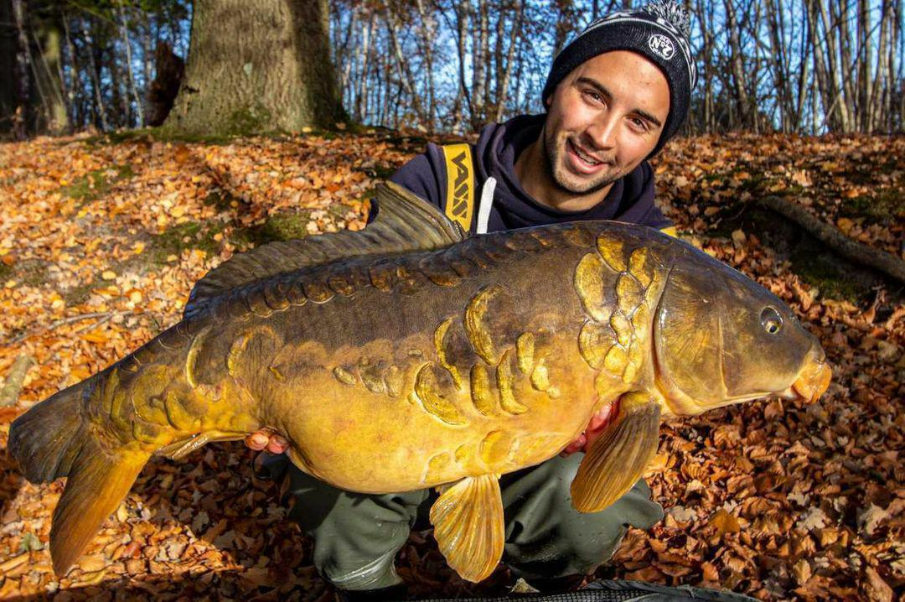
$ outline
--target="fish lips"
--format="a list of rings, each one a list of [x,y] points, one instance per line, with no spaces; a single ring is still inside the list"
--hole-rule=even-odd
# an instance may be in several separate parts
[[[827,389],[831,380],[832,372],[827,362],[815,359],[809,362],[803,369],[796,380],[783,397],[802,400],[808,403],[814,403]]]

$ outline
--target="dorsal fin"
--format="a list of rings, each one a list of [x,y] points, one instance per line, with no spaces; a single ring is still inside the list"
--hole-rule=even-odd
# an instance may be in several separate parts
[[[233,257],[208,273],[194,285],[184,312],[185,317],[194,314],[211,299],[234,288],[265,278],[346,257],[436,249],[461,241],[467,235],[435,207],[399,185],[388,181],[377,186],[376,198],[376,218],[361,231],[344,231],[270,243]]]

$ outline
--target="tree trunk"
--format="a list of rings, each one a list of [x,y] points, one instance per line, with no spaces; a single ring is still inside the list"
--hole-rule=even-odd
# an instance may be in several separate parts
[[[789,133],[793,127],[793,123],[791,95],[789,76],[787,70],[786,48],[782,37],[784,28],[783,3],[772,0],[766,0],[766,15],[769,28],[772,56],[773,60],[774,80],[779,97],[780,119],[782,133]]]
[[[495,99],[495,113],[493,117],[493,121],[498,122],[502,120],[508,98],[508,92],[510,79],[512,75],[512,67],[514,59],[514,53],[517,42],[517,36],[522,28],[522,20],[524,5],[521,0],[515,0],[514,5],[515,15],[511,24],[505,63],[503,70],[502,77],[498,72],[497,77],[499,81],[497,95]],[[502,14],[499,20],[503,20]],[[500,36],[502,39],[502,31]]]
[[[714,110],[713,87],[713,73],[715,66],[713,55],[714,42],[713,23],[713,11],[705,11],[703,0],[696,0],[696,11],[701,19],[706,19],[706,23],[703,28],[703,46],[701,50],[701,58],[703,62],[703,71],[701,79],[703,83],[703,93],[701,122],[699,126],[704,132],[713,133],[716,129]],[[689,111],[689,119],[695,119],[694,111]]]
[[[464,104],[468,109],[469,120],[473,122],[475,118],[474,109],[471,92],[467,84],[467,80],[465,74],[465,66],[467,54],[467,41],[466,32],[469,26],[470,15],[470,0],[454,3],[454,11],[456,18],[457,49],[459,81],[460,91]]]
[[[739,26],[732,0],[724,0],[727,17],[727,26],[730,44],[730,55],[732,79],[736,100],[740,113],[740,120],[742,127],[750,127],[754,124],[750,114],[751,105],[748,93],[748,85],[742,55]]]
[[[18,44],[16,55],[16,75],[15,79],[16,93],[16,107],[13,117],[13,132],[16,139],[24,140],[27,136],[30,108],[30,79],[29,66],[31,62],[28,38],[25,29],[25,16],[26,8],[23,0],[12,0],[12,11],[16,28]]]
[[[135,81],[131,48],[131,42],[128,33],[128,27],[127,16],[122,1],[118,1],[120,22],[119,27],[125,54],[129,88],[135,102],[135,108],[137,116],[136,123],[127,124],[131,127],[140,127],[144,125],[144,114],[142,104]],[[129,102],[127,98],[126,102]]]
[[[356,80],[354,112],[356,122],[363,122],[369,106],[367,96],[370,86],[368,86],[368,79],[370,72],[370,65],[371,51],[370,46],[376,25],[376,20],[375,13],[372,12],[367,23],[362,22],[362,42],[358,45],[359,49],[358,53],[359,59],[357,62],[359,66],[357,82]]]
[[[273,131],[298,131],[307,126],[328,127],[345,118],[337,93],[329,46],[328,10],[326,0],[195,0],[193,11],[190,46],[185,78],[165,128],[181,133],[198,134],[238,134]]]
[[[489,60],[488,41],[489,32],[488,27],[487,0],[477,0],[478,5],[472,21],[474,31],[472,37],[472,120],[471,124],[472,130],[476,131],[484,124],[486,117],[487,98],[486,93],[487,76],[486,72]]]
[[[808,87],[811,41],[810,28],[806,24],[802,29],[801,40],[799,51],[800,60],[798,78],[798,94],[795,112],[796,131],[801,131],[805,128],[804,117],[805,106]]]
[[[69,129],[69,122],[64,84],[62,75],[61,31],[55,18],[40,23],[37,38],[40,44],[41,61],[36,67],[38,87],[43,97],[42,105],[45,111],[42,127],[52,134],[61,134]]]
[[[435,131],[437,110],[436,103],[434,70],[433,47],[437,32],[436,21],[434,16],[428,13],[424,0],[415,0],[421,24],[419,28],[421,35],[421,46],[424,59],[424,67],[425,84],[427,91],[428,113],[428,131]]]
[[[859,131],[869,133],[872,129],[873,108],[871,67],[872,57],[871,45],[868,41],[868,33],[871,27],[869,8],[867,0],[858,0],[857,21],[858,61],[857,74],[857,102]],[[881,45],[883,40],[881,35]]]
[[[0,86],[0,133],[11,132],[18,104],[17,89],[14,83],[17,79],[17,54],[18,48],[12,0],[0,0],[0,81],[5,82],[5,85]]]
[[[865,85],[868,90],[867,95],[870,101],[869,105],[866,131],[871,134],[879,129],[884,118],[883,111],[885,105],[883,81],[887,73],[887,56],[884,51],[887,45],[888,31],[891,19],[891,1],[883,0],[881,4],[879,42],[877,48],[877,61],[873,76]]]
[[[886,96],[886,131],[892,133],[898,124],[899,129],[903,128],[905,117],[905,111],[901,111],[896,115],[895,99],[898,95],[901,101],[900,106],[905,107],[905,78],[898,72],[896,60],[901,61],[901,53],[895,52],[902,38],[902,0],[895,0],[895,4],[891,10],[893,18],[889,44],[889,89]]]
[[[842,47],[842,55],[850,54],[845,49],[849,42],[841,35],[841,25],[834,19],[831,24],[826,5],[818,0],[816,4],[820,10],[820,15],[824,30],[824,37],[828,46],[827,53],[830,82],[831,102],[824,107],[828,120],[834,112],[838,115],[835,128],[833,118],[829,122],[832,129],[847,133],[853,130],[845,89],[842,72],[846,63],[843,58],[841,65],[837,48],[837,41]],[[834,3],[830,0],[831,9]]]
[[[84,109],[86,101],[84,97],[83,88],[81,80],[82,70],[79,60],[77,51],[72,41],[71,33],[68,24],[68,22],[71,17],[68,12],[64,12],[61,20],[64,32],[66,53],[69,65],[69,79],[70,103],[72,107],[70,111],[72,118],[71,125],[76,126],[87,123],[87,116],[91,112]],[[86,102],[90,105],[90,99]]]
[[[386,21],[387,31],[395,60],[395,66],[400,79],[400,84],[411,104],[412,109],[421,127],[427,131],[428,116],[423,109],[420,96],[414,86],[416,81],[411,69],[411,60],[405,57],[399,40],[398,33],[405,26],[397,13],[390,4]]]
[[[93,123],[100,126],[103,131],[107,131],[109,127],[100,81],[101,81],[101,68],[99,58],[99,49],[95,46],[88,49],[88,52],[91,58],[91,63],[88,69],[93,91],[95,110],[96,115]],[[88,36],[86,33],[87,27],[84,21],[80,21],[83,39],[95,39],[94,35]]]

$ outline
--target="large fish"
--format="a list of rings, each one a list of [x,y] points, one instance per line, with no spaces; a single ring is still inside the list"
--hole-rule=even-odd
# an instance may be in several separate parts
[[[109,368],[33,407],[11,425],[9,447],[32,483],[69,477],[54,515],[49,544],[56,573],[63,574],[75,561],[106,517],[117,507],[152,454],[180,458],[210,441],[240,439],[266,425],[286,436],[291,460],[302,470],[339,488],[366,493],[387,493],[435,487],[442,492],[430,512],[440,550],[459,575],[475,582],[488,576],[499,562],[504,544],[504,523],[498,476],[551,459],[607,414],[616,417],[589,446],[571,488],[574,506],[585,513],[601,510],[627,492],[656,453],[661,416],[686,415],[771,394],[814,400],[827,388],[830,376],[821,347],[779,299],[739,273],[683,243],[646,227],[610,222],[577,222],[466,238],[439,211],[392,185],[380,190],[377,220],[364,230],[269,245],[230,260],[198,281],[181,322]]]

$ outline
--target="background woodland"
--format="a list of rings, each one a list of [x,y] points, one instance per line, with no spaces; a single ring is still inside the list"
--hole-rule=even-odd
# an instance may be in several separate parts
[[[313,111],[309,125],[329,126],[343,118],[373,126],[464,133],[515,114],[541,111],[539,96],[553,55],[588,23],[611,10],[644,4],[639,2],[604,0],[400,0],[356,2],[345,0],[283,0],[256,4],[274,12],[261,19],[241,3],[205,0],[194,3],[197,17],[215,5],[227,8],[196,27],[211,30],[205,53],[218,42],[243,41],[245,57],[234,70],[260,71],[268,40],[288,21],[306,41],[324,37],[321,80],[333,80],[336,89],[320,89],[318,102],[329,103],[338,98],[344,110]],[[902,0],[684,0],[693,20],[691,42],[700,76],[685,133],[715,133],[742,129],[755,132],[838,133],[893,133],[905,128],[905,39]],[[183,0],[0,0],[0,131],[19,140],[38,133],[67,133],[89,129],[102,131],[162,124],[183,79],[192,28],[193,3]],[[287,128],[248,101],[242,111],[232,111],[230,127],[234,133]],[[281,83],[296,91],[312,84],[303,79]],[[309,49],[298,60],[317,55]]]

